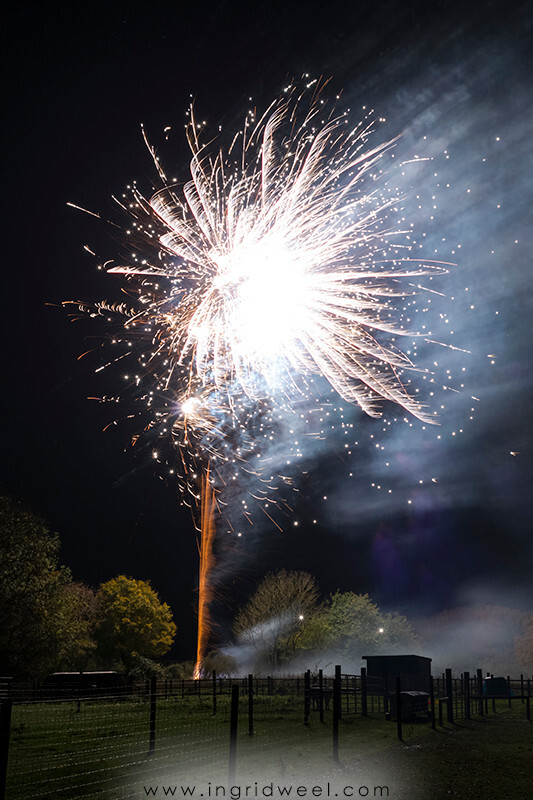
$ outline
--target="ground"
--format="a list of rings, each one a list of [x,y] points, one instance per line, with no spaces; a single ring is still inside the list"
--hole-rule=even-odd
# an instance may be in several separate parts
[[[320,724],[317,711],[311,713],[310,726],[304,726],[301,700],[293,696],[257,697],[254,712],[254,736],[248,734],[247,697],[241,697],[235,774],[232,793],[228,790],[229,696],[219,696],[217,714],[213,715],[210,697],[158,697],[155,749],[149,752],[149,702],[145,696],[114,702],[82,702],[79,711],[76,702],[28,703],[14,706],[8,776],[8,800],[52,800],[82,798],[105,800],[137,800],[149,796],[209,798],[228,797],[232,800],[280,798],[278,786],[287,787],[284,797],[329,798],[387,796],[395,800],[439,800],[443,798],[464,798],[470,800],[525,800],[533,795],[533,726],[527,719],[525,703],[516,698],[510,710],[506,701],[496,701],[496,711],[432,730],[429,722],[404,723],[403,742],[398,741],[395,722],[386,722],[382,714],[344,716],[339,725],[339,763],[333,760],[331,711]]]

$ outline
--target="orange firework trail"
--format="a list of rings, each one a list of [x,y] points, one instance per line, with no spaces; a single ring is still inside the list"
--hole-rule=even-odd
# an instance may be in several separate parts
[[[198,542],[199,558],[198,618],[197,633],[197,654],[194,675],[195,679],[201,678],[202,666],[211,629],[211,623],[209,605],[213,597],[213,588],[210,582],[210,574],[214,565],[213,545],[216,531],[215,518],[215,493],[210,480],[209,464],[202,480],[201,495],[201,523],[200,538]]]

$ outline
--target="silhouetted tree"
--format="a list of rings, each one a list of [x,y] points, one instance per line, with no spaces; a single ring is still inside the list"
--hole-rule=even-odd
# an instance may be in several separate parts
[[[522,625],[522,629],[520,633],[515,636],[515,650],[518,667],[524,672],[533,673],[533,613],[524,614]]]
[[[91,637],[92,618],[90,590],[72,582],[70,571],[58,563],[59,536],[49,531],[41,519],[23,507],[21,503],[6,496],[0,496],[0,673],[21,678],[41,678],[49,672],[64,667],[80,668],[88,654],[94,646]]]
[[[304,628],[305,620],[313,614],[318,607],[319,592],[315,579],[307,573],[282,570],[267,575],[258,586],[256,591],[245,606],[239,611],[235,619],[234,630],[240,644],[248,645],[253,651],[256,668],[268,667],[273,670],[292,657],[296,649],[298,640]]]

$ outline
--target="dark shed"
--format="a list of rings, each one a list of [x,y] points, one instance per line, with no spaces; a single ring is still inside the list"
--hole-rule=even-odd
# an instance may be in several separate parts
[[[401,690],[406,691],[420,691],[429,692],[430,688],[431,664],[431,658],[414,655],[376,655],[372,656],[362,656],[367,663],[367,676],[386,678],[388,691],[394,691],[396,677],[401,676]]]

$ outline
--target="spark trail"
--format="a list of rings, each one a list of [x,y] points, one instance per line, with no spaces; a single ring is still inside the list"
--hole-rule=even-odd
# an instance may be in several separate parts
[[[196,679],[202,677],[202,666],[208,643],[211,626],[211,621],[209,607],[213,597],[213,587],[209,577],[214,564],[213,546],[216,530],[215,519],[216,511],[214,491],[210,481],[210,470],[208,464],[205,474],[202,479],[201,502],[201,528],[200,537],[198,541],[199,557],[198,617],[197,652],[196,662],[193,677]]]

